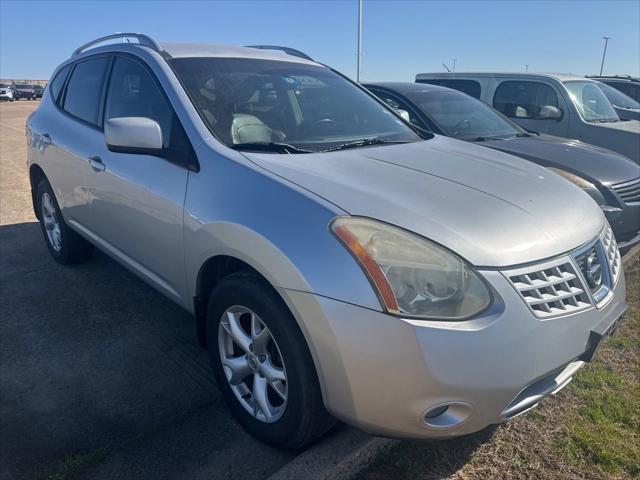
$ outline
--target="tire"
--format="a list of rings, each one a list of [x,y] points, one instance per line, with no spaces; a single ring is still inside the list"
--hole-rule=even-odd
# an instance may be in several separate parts
[[[321,391],[315,368],[305,340],[294,318],[278,294],[264,279],[251,272],[238,272],[222,279],[209,296],[207,311],[207,344],[211,366],[224,398],[233,415],[246,430],[259,440],[274,447],[293,450],[301,449],[327,432],[336,422],[324,408]],[[252,368],[249,352],[255,354],[253,358],[254,367],[262,368],[268,365],[276,365],[287,380],[270,383],[269,374],[249,370],[242,381],[227,378],[232,370],[223,366],[221,352],[226,356],[231,348],[238,356],[233,359],[245,358],[248,368]],[[228,313],[234,310],[241,312],[230,314],[237,318],[246,336],[250,331],[251,318],[259,318],[257,323],[267,328],[270,335],[266,349],[267,355],[258,355],[263,348],[259,346],[258,339],[265,331],[261,329],[255,337],[255,344],[247,335],[246,340],[252,342],[249,349],[243,349],[231,338]],[[256,380],[264,382],[269,411],[273,412],[271,420],[267,421],[264,411],[255,405],[260,403],[254,399]],[[249,397],[241,397],[242,391],[251,393]],[[282,397],[282,391],[286,396],[286,401]],[[231,381],[237,383],[232,388]]]
[[[94,249],[93,245],[67,226],[61,214],[59,206],[48,180],[42,179],[38,185],[36,193],[36,206],[44,239],[51,256],[60,264],[67,265],[82,263],[90,258]]]

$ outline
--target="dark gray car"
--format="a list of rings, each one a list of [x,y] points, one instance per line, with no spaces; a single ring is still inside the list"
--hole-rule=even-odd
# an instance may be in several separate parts
[[[621,91],[603,82],[598,82],[599,87],[607,97],[614,108],[619,117],[624,120],[640,120],[640,103],[638,102]]]
[[[553,170],[583,189],[601,206],[613,228],[621,249],[627,250],[640,241],[640,168],[624,156],[605,149],[580,142],[527,131],[484,103],[457,90],[430,84],[406,83],[373,83],[364,85],[385,102],[400,112],[402,116],[421,128],[443,135],[472,142],[521,157]]]

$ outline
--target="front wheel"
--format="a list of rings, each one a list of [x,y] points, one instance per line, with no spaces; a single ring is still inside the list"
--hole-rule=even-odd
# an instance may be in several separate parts
[[[47,180],[43,179],[38,184],[36,195],[36,205],[39,210],[39,218],[45,242],[51,255],[58,263],[65,264],[76,264],[85,261],[92,255],[93,249],[93,245],[67,226],[61,214],[59,206],[52,189]]]
[[[246,430],[261,441],[279,448],[298,449],[307,445],[328,431],[336,422],[324,408],[320,387],[314,365],[304,338],[294,318],[276,291],[255,273],[241,272],[229,276],[220,281],[210,296],[207,311],[207,343],[211,365],[225,400],[233,414]]]

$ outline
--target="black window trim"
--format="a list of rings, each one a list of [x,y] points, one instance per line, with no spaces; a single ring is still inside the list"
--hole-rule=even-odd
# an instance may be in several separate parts
[[[194,172],[199,172],[200,165],[191,140],[188,135],[174,107],[155,73],[144,60],[137,56],[127,52],[112,52],[112,59],[109,67],[102,98],[102,106],[100,114],[101,125],[104,125],[106,113],[106,102],[115,63],[118,57],[126,58],[140,64],[144,70],[148,73],[166,102],[184,134],[189,146],[188,158],[183,162],[178,162],[163,156],[153,155],[178,166]]]
[[[506,83],[530,83],[542,85],[549,87],[556,97],[556,102],[561,112],[563,111],[561,104],[561,96],[552,84],[539,80],[516,80],[507,78],[507,79],[500,81],[495,88],[492,100],[490,107],[494,109],[512,121],[516,118],[523,120],[549,120],[549,119],[534,117],[511,117],[505,114],[495,106],[495,99],[500,87]],[[537,102],[539,98],[540,92],[537,92],[536,97]]]
[[[58,69],[56,73],[49,81],[46,86],[46,89],[49,91],[49,95],[52,97],[54,105],[59,108],[60,102],[65,93],[66,87],[70,74],[74,67],[73,63],[67,63]],[[51,87],[54,81],[62,74],[62,70],[67,68],[69,67],[67,71],[61,87],[57,98],[54,99],[53,94]]]
[[[104,131],[103,126],[101,121],[105,98],[107,81],[109,77],[112,63],[113,63],[113,55],[110,53],[101,53],[85,57],[71,64],[72,66],[71,70],[68,72],[63,89],[56,105],[59,111],[66,116],[76,121],[97,131],[102,132]],[[64,105],[66,100],[68,85],[77,65],[81,63],[101,57],[108,57],[108,62],[105,71],[105,75],[102,82],[101,93],[98,106],[98,124],[91,123],[72,114],[64,109]]]
[[[415,83],[438,86],[451,89],[460,92],[478,100],[481,100],[482,94],[482,85],[478,79],[474,78],[449,78],[445,77],[441,78],[440,77],[436,78],[415,79]],[[444,82],[466,82],[474,84],[474,89],[477,85],[478,91],[478,96],[474,95],[463,90],[449,85],[444,84]]]

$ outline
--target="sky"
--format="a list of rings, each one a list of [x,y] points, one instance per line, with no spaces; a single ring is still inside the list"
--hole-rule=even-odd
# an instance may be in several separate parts
[[[363,0],[363,50],[361,79],[371,81],[412,81],[418,72],[444,72],[443,61],[451,68],[456,57],[456,71],[524,71],[527,64],[530,72],[595,74],[599,72],[605,35],[611,36],[603,73],[640,75],[640,0],[581,1],[577,0],[497,1]],[[0,0],[0,78],[48,79],[57,65],[67,58],[76,47],[97,37],[119,31],[144,32],[160,41],[237,44],[274,44],[294,47],[354,78],[356,70],[357,0],[307,1],[134,1],[55,1],[39,2]]]

